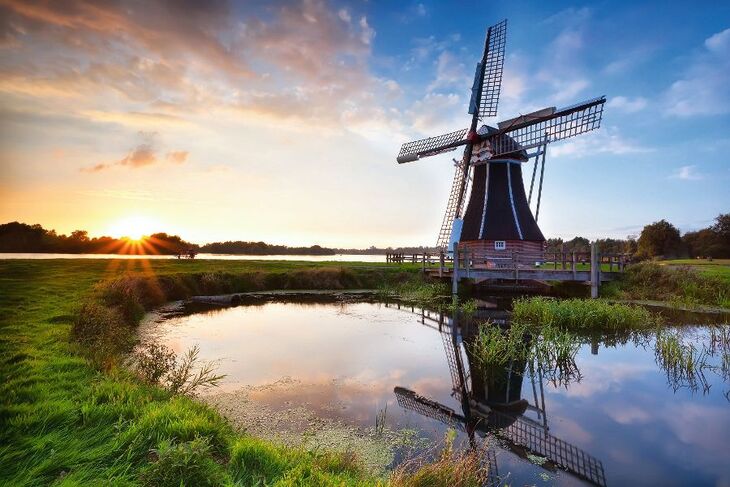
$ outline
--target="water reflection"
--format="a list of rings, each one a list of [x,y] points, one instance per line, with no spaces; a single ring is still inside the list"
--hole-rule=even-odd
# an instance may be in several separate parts
[[[437,420],[466,433],[472,448],[483,453],[489,466],[490,483],[496,485],[500,483],[499,469],[494,447],[487,442],[486,446],[482,440],[494,435],[501,439],[503,445],[522,458],[535,459],[541,467],[553,472],[559,468],[594,485],[605,486],[606,480],[602,462],[583,450],[551,434],[546,411],[541,363],[527,363],[526,359],[511,359],[504,363],[485,363],[477,358],[469,344],[475,340],[479,332],[479,326],[500,326],[501,318],[496,317],[484,325],[471,317],[460,316],[457,312],[448,317],[441,313],[434,314],[421,309],[421,323],[433,328],[441,334],[452,381],[452,395],[461,403],[461,413],[399,385],[393,389],[400,406]],[[532,401],[522,397],[524,377],[529,377],[532,394]],[[481,311],[479,318],[491,317],[487,311]],[[536,419],[526,415],[528,411],[536,414]],[[533,340],[531,336],[525,336],[524,341]],[[577,370],[572,371],[573,376],[578,375]]]
[[[481,366],[465,347],[475,339],[476,326],[470,322],[411,307],[360,302],[298,303],[279,297],[260,306],[242,306],[173,317],[140,330],[146,337],[155,337],[178,352],[199,343],[203,360],[219,360],[221,373],[228,374],[218,405],[229,418],[240,413],[240,424],[252,434],[264,435],[273,430],[292,427],[292,411],[308,411],[294,427],[309,428],[320,417],[369,433],[379,422],[389,431],[409,430],[437,442],[451,425],[460,432],[458,441],[488,449],[495,472],[515,485],[543,484],[546,475],[562,486],[601,482],[598,465],[602,465],[606,484],[620,485],[730,485],[730,408],[724,394],[729,384],[723,368],[722,335],[716,334],[713,342],[709,327],[681,327],[682,343],[713,347],[712,370],[706,367],[707,393],[672,381],[655,357],[655,332],[582,338],[572,374],[540,364],[515,361],[499,368]],[[479,312],[476,318],[506,326],[507,312],[496,309]],[[558,444],[577,459],[577,466],[559,455]],[[409,399],[414,408],[398,407],[399,400]],[[377,412],[387,410],[386,418],[377,419]]]

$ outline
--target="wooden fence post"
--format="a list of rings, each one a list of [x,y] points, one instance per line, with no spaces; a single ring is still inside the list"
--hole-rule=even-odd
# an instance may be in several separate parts
[[[576,254],[574,250],[572,253],[571,251],[572,269],[572,274],[573,280],[577,280]]]
[[[591,244],[591,268],[590,272],[591,280],[591,298],[595,299],[599,297],[600,279],[600,268],[601,262],[598,245],[595,242]]]
[[[456,297],[458,295],[459,265],[459,254],[458,243],[455,242],[453,248],[453,263],[452,286],[452,297]]]
[[[440,251],[439,260],[439,278],[443,277],[443,275],[445,264],[445,256],[443,250]]]

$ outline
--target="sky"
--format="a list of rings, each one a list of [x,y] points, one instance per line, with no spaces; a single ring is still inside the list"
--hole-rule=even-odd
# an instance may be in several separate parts
[[[664,218],[686,231],[707,227],[719,213],[730,210],[730,2],[525,2],[245,1],[0,1],[0,222],[38,223],[66,234],[76,229],[117,236],[133,227],[176,234],[198,243],[225,240],[261,240],[278,244],[353,247],[435,244],[452,179],[454,152],[399,166],[394,159],[402,142],[466,128],[471,120],[467,112],[474,67],[480,57],[487,27],[507,17],[507,54],[498,116],[483,121],[490,124],[548,106],[561,107],[601,95],[608,97],[601,129],[589,134],[549,146],[539,223],[546,237],[621,237],[639,233],[643,225]]]

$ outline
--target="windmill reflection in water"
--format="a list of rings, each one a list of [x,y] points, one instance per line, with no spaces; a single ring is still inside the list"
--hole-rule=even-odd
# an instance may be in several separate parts
[[[540,466],[548,471],[560,468],[574,476],[598,486],[606,486],[606,481],[602,462],[574,445],[550,434],[545,407],[542,366],[522,359],[494,365],[484,364],[473,355],[468,345],[478,337],[480,323],[490,320],[487,326],[507,326],[505,312],[482,310],[469,317],[454,312],[451,316],[423,309],[390,304],[421,315],[421,323],[434,329],[441,334],[452,380],[452,395],[461,403],[461,413],[404,387],[397,386],[393,389],[400,406],[441,422],[468,435],[471,448],[483,453],[482,461],[488,469],[490,485],[498,485],[500,480],[494,441],[488,441],[496,437],[511,451],[523,458],[533,454],[542,457],[546,460]],[[531,382],[532,403],[522,397],[523,379],[527,376]],[[534,413],[537,419],[527,416],[527,412]],[[528,335],[524,340],[532,340]]]

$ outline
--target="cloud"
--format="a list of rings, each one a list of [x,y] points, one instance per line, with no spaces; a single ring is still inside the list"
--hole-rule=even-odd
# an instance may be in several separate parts
[[[105,163],[100,163],[90,166],[82,168],[81,171],[91,173],[98,172],[120,166],[135,169],[155,165],[161,162],[157,155],[158,151],[156,144],[156,133],[144,132],[139,132],[137,136],[143,140],[124,157],[116,161]],[[189,151],[168,151],[164,159],[167,163],[177,164],[181,164],[185,163],[189,155]]]
[[[671,179],[676,179],[688,181],[694,181],[703,179],[704,175],[698,172],[696,165],[687,165],[677,168],[670,176]]]
[[[608,153],[617,155],[646,153],[653,152],[654,148],[643,146],[630,139],[625,138],[620,132],[617,127],[601,127],[600,129],[573,139],[566,141],[560,142],[554,147],[549,147],[549,155],[555,157],[568,157],[579,158],[598,153]]]
[[[115,163],[116,165],[127,166],[137,168],[155,164],[157,161],[155,151],[151,145],[147,144],[142,144],[131,151],[127,156]]]
[[[360,104],[378,111],[382,93],[397,94],[392,85],[385,85],[369,71],[368,62],[376,33],[368,18],[345,8],[335,9],[323,0],[275,3],[264,7],[253,3],[244,5],[245,14],[239,22],[226,1],[192,2],[137,3],[131,0],[111,3],[90,3],[80,0],[64,2],[6,2],[0,9],[0,27],[13,39],[5,48],[0,96],[11,94],[66,111],[71,97],[78,115],[100,122],[113,122],[137,128],[154,127],[157,122],[179,128],[197,115],[204,117],[215,111],[227,111],[249,116],[245,121],[294,119],[309,122],[303,126],[340,126],[347,106]],[[120,104],[132,105],[129,110],[119,111]]]
[[[706,39],[703,46],[680,79],[674,82],[664,94],[665,106],[665,113],[672,116],[687,117],[705,115],[714,115],[730,113],[730,83],[726,80],[730,79],[730,28],[714,34]]]
[[[187,161],[189,153],[188,151],[172,151],[167,153],[166,157],[167,161],[177,164],[181,164]]]
[[[641,97],[630,98],[622,96],[611,97],[607,104],[607,107],[615,108],[626,113],[634,113],[644,109],[647,105],[647,101],[645,98]]]
[[[472,81],[468,75],[464,64],[458,60],[454,54],[445,50],[440,53],[436,62],[436,73],[434,81],[428,85],[427,91],[432,91],[447,88],[458,88],[464,91],[470,87]]]

